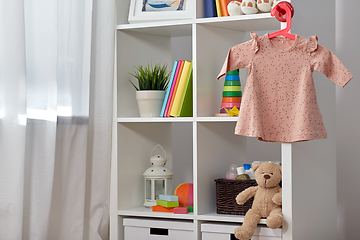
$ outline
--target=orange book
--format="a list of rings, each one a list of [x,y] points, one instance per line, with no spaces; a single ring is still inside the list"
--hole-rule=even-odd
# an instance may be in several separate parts
[[[181,65],[179,71],[178,76],[175,87],[174,88],[174,92],[171,99],[168,112],[167,114],[167,118],[168,117],[172,116],[170,114],[174,101],[177,90],[179,83],[179,82],[183,68],[185,61],[181,61]]]
[[[221,12],[222,16],[230,16],[227,9],[227,5],[233,0],[219,0],[220,4]]]

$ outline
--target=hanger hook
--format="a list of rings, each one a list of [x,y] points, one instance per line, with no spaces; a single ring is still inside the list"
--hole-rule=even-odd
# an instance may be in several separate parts
[[[294,9],[291,3],[290,3],[286,1],[281,1],[273,8],[271,12],[271,16],[275,16],[276,19],[281,22],[286,22],[287,20],[287,13],[285,8],[288,8],[291,12],[291,19],[294,15]]]

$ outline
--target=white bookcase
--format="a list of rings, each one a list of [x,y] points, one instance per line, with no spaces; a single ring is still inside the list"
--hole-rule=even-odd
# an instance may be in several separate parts
[[[267,13],[232,17],[203,18],[203,0],[189,1],[190,6],[195,9],[192,19],[176,21],[150,22],[133,24],[128,24],[127,19],[130,0],[119,0],[117,8],[118,22],[116,33],[117,42],[116,59],[117,77],[115,84],[113,153],[111,177],[110,216],[110,236],[112,240],[118,239],[123,240],[124,231],[123,219],[127,217],[141,217],[148,219],[182,220],[191,222],[194,226],[194,239],[201,240],[201,224],[206,222],[239,223],[243,222],[243,216],[216,214],[215,179],[224,177],[230,165],[234,163],[239,165],[257,160],[282,160],[283,170],[283,210],[285,221],[282,231],[283,240],[303,239],[299,233],[307,227],[294,230],[293,219],[298,222],[307,220],[306,214],[323,214],[337,204],[325,203],[321,208],[311,207],[307,210],[294,208],[293,193],[296,189],[296,196],[306,193],[303,184],[294,185],[293,174],[293,144],[267,143],[261,142],[256,139],[234,135],[236,118],[228,117],[213,117],[219,110],[222,98],[223,80],[216,80],[229,48],[250,39],[250,31],[256,31],[259,36],[266,32],[272,32],[280,29],[281,24]],[[179,118],[140,118],[135,97],[135,90],[128,80],[134,66],[151,62],[167,63],[170,71],[175,60],[193,60],[193,117]],[[173,171],[173,189],[181,183],[194,182],[194,212],[189,214],[178,214],[154,212],[143,206],[144,196],[143,173],[149,166],[149,155],[155,144],[160,144],[166,151],[168,160],[167,164]],[[247,72],[241,69],[241,77],[242,89],[245,84]],[[299,155],[299,147],[295,149],[295,155]],[[314,195],[316,203],[322,200],[321,196],[318,201]],[[293,218],[299,212],[301,217]],[[318,231],[324,231],[323,227]]]

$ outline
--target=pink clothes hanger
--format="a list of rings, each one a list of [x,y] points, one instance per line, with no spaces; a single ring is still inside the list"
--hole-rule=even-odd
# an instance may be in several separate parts
[[[294,34],[290,34],[289,32],[291,29],[291,18],[293,17],[294,13],[294,9],[290,2],[283,1],[279,3],[272,9],[271,14],[271,16],[275,16],[277,20],[281,22],[285,22],[287,23],[286,28],[283,29],[275,32],[268,35],[270,39],[275,37],[281,35],[290,39],[295,40],[295,38],[296,38]]]

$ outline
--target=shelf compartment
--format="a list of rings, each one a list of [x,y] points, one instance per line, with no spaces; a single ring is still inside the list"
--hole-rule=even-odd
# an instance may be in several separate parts
[[[143,174],[146,169],[150,167],[150,154],[153,148],[159,143],[166,152],[167,161],[166,166],[173,171],[172,184],[172,192],[180,183],[193,182],[193,143],[192,139],[193,135],[193,123],[183,122],[155,122],[143,123],[132,122],[128,123],[117,123],[118,134],[118,210],[123,210],[135,208],[142,208],[144,201],[144,179]],[[151,155],[159,154],[163,156],[164,154],[161,150],[155,149]]]
[[[214,115],[220,112],[220,110],[222,99],[222,94],[224,86],[224,79],[218,80],[216,79],[223,65],[230,48],[246,40],[249,34],[241,31],[235,31],[204,24],[202,25],[197,25],[196,30],[196,34],[197,38],[196,43],[196,57],[197,61],[196,68],[196,85],[197,117],[214,117]]]
[[[156,33],[159,29],[168,28],[164,27],[157,28],[140,28],[141,31],[121,30],[117,31],[117,83],[118,100],[117,107],[117,114],[119,118],[132,118],[139,117],[139,113],[135,94],[136,90],[128,80],[131,79],[137,86],[137,80],[130,75],[134,70],[134,66],[153,64],[158,63],[163,64],[167,64],[167,68],[168,72],[171,72],[175,61],[180,59],[187,60],[191,60],[192,56],[192,43],[191,36],[167,36],[155,35],[148,33],[148,31]],[[175,26],[170,26],[169,29],[179,29]],[[187,28],[191,31],[191,26],[187,26]]]
[[[247,162],[246,150],[247,146],[246,137],[240,136],[234,134],[235,122],[199,122],[197,125],[198,146],[197,169],[197,185],[198,215],[216,212],[216,186],[215,179],[224,178],[231,165],[236,164],[239,166]]]

